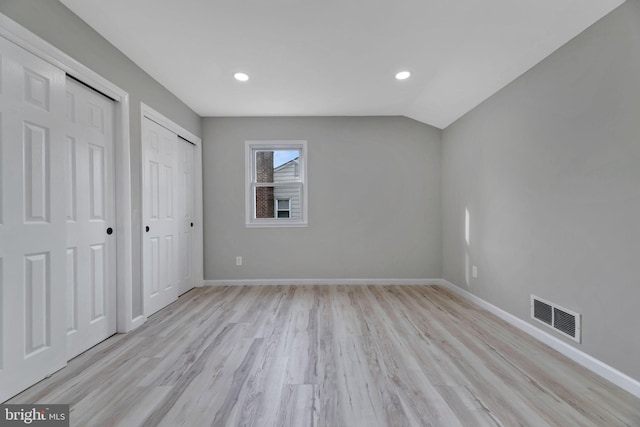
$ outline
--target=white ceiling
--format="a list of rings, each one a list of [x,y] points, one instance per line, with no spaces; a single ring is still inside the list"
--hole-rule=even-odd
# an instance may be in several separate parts
[[[623,0],[225,0],[60,0],[69,8],[201,116],[299,116],[404,115],[439,128],[446,127],[530,68],[620,4]],[[412,71],[412,77],[405,81],[394,80],[395,72],[405,69]],[[246,83],[234,81],[233,74],[238,71],[246,72],[252,78]]]

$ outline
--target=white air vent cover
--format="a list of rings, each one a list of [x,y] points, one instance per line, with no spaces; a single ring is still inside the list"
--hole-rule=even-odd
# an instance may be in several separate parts
[[[531,317],[563,334],[568,336],[578,342],[581,342],[581,318],[579,314],[533,295],[531,295]]]

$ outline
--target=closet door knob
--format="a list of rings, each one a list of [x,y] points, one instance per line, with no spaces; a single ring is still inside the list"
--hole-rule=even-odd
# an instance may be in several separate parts
[[[110,227],[108,227],[106,231],[107,234],[110,235],[113,233],[113,229]]]
[[[149,232],[150,231],[150,227],[148,226],[146,226],[145,229],[146,232]]]
[[[194,227],[194,223],[192,221],[190,224],[190,227]]]

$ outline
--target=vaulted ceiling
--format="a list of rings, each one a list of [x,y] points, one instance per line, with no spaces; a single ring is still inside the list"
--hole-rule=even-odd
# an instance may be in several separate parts
[[[439,128],[444,128],[512,81],[623,2],[618,0],[288,0],[62,0],[60,1],[201,116],[297,116],[404,115]],[[403,69],[413,73],[408,80],[395,80],[394,75]],[[237,72],[245,72],[251,79],[240,83],[232,77]]]

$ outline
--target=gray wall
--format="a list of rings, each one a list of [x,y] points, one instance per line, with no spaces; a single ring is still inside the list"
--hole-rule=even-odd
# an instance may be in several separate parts
[[[59,49],[129,93],[130,111],[130,132],[132,179],[133,236],[140,236],[141,194],[141,156],[140,101],[145,103],[174,121],[197,136],[201,136],[200,117],[130,60],[63,5],[55,0],[1,0],[0,5],[0,12],[17,22]],[[135,267],[141,265],[141,254],[139,240],[134,238],[133,245]],[[142,307],[138,289],[134,289],[134,316],[141,313]],[[140,278],[134,267],[133,287],[140,283]]]
[[[1,0],[0,5],[0,13],[4,14],[20,24],[129,93],[130,97],[132,133],[132,140],[139,144],[140,136],[139,104],[141,100],[197,136],[201,136],[200,117],[174,95],[156,81],[57,0]]]
[[[582,350],[635,378],[640,379],[640,336],[636,328],[640,325],[640,274],[636,268],[640,257],[640,1],[630,0],[564,46],[531,70],[448,128],[443,133],[443,261],[444,278],[523,319],[529,319],[529,298],[532,293],[583,314],[583,344],[575,344]],[[465,209],[470,213],[470,243],[465,240]],[[478,265],[479,279],[469,278],[468,267]]]
[[[443,277],[525,320],[529,317],[529,295],[533,293],[583,314],[584,329],[582,350],[636,378],[640,378],[640,342],[634,328],[640,324],[640,283],[633,267],[640,257],[640,115],[640,2],[630,0],[526,74],[442,132],[405,118],[212,118],[204,120],[205,278],[212,279],[291,278],[430,278]],[[58,2],[53,0],[1,0],[0,11],[130,93],[134,217],[140,213],[140,100],[200,137],[201,118]],[[309,143],[309,227],[300,229],[245,229],[244,224],[244,141],[248,139],[307,139]],[[465,241],[465,209],[470,212],[470,242]],[[479,267],[479,279],[470,278],[470,265]],[[235,255],[243,255],[245,266],[235,267]]]
[[[398,117],[362,117],[342,118],[319,117],[311,118],[203,118],[203,150],[205,231],[205,279],[370,278],[441,278],[441,131],[410,119]],[[271,140],[275,139],[308,140],[309,227],[303,228],[245,229],[245,198],[244,158],[245,140]],[[244,265],[238,268],[234,262],[237,255],[243,256]]]

